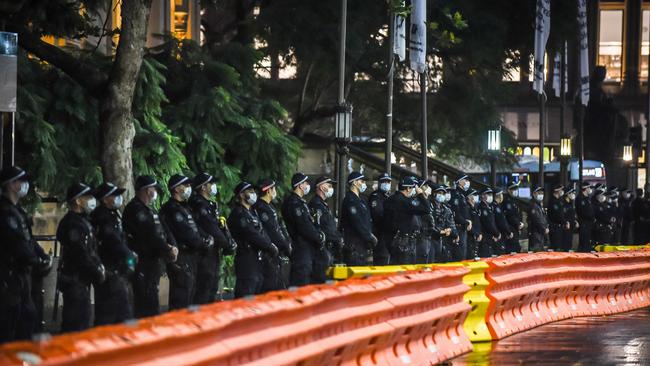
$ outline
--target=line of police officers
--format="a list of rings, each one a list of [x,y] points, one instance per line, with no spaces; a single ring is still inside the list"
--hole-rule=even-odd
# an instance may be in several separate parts
[[[513,182],[505,190],[488,188],[478,192],[470,188],[469,176],[461,175],[455,179],[453,188],[412,177],[404,177],[393,194],[391,177],[385,173],[377,177],[377,189],[365,200],[368,179],[358,171],[348,175],[346,194],[337,221],[327,202],[334,194],[335,181],[328,177],[320,177],[311,182],[308,176],[298,172],[291,178],[291,191],[281,204],[281,218],[273,203],[277,196],[275,180],[265,179],[256,186],[244,181],[235,186],[232,210],[226,221],[213,200],[217,193],[216,178],[206,173],[197,174],[193,179],[182,175],[173,175],[166,185],[171,196],[158,212],[154,207],[160,187],[152,176],[139,176],[135,182],[135,196],[122,211],[124,189],[107,182],[94,189],[82,183],[73,184],[67,192],[68,211],[58,225],[57,236],[62,248],[57,287],[64,297],[61,331],[81,330],[91,326],[91,285],[95,293],[94,312],[95,325],[117,323],[133,318],[160,314],[159,283],[165,270],[169,278],[169,309],[213,302],[217,293],[219,264],[222,255],[235,253],[236,297],[326,281],[326,270],[333,264],[362,265],[409,264],[454,261],[521,251],[520,236],[524,225],[517,201],[519,186]],[[0,341],[29,338],[38,327],[38,311],[35,306],[31,279],[34,274],[45,276],[51,267],[51,259],[32,237],[30,221],[18,202],[30,190],[27,175],[21,168],[11,167],[0,172],[0,233],[6,254],[0,260]],[[618,201],[618,191],[600,186],[593,188],[585,183],[576,199],[576,192],[557,185],[545,211],[543,189],[535,189],[528,215],[529,249],[542,250],[549,235],[551,250],[570,250],[575,230],[580,232],[580,250],[589,251],[595,243],[611,243],[629,230],[634,204],[626,190]],[[647,213],[644,219],[650,221],[650,202],[637,198],[638,211]],[[306,197],[314,184],[314,194],[308,203]]]

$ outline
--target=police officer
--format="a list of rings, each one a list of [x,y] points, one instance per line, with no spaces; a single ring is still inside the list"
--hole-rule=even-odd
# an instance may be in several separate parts
[[[358,172],[351,172],[347,178],[348,188],[342,204],[341,213],[341,226],[345,242],[344,261],[348,266],[357,266],[370,265],[372,262],[372,251],[378,240],[372,232],[372,221],[369,208],[364,199],[360,196],[367,188],[365,176]]]
[[[0,343],[11,341],[31,338],[37,321],[37,310],[32,298],[31,279],[31,270],[48,271],[51,266],[51,260],[33,238],[30,222],[26,213],[19,205],[19,201],[26,196],[29,190],[29,184],[26,172],[18,167],[10,166],[0,171],[0,187],[2,191],[0,198],[0,237],[2,241],[3,254],[0,258]]]
[[[480,250],[483,245],[484,236],[482,232],[481,219],[481,211],[479,201],[478,192],[472,188],[466,194],[466,200],[470,213],[471,220],[472,222],[471,229],[468,234],[467,249],[468,251],[467,256],[473,258],[480,257]],[[463,260],[456,257],[452,259],[453,261]]]
[[[512,231],[512,238],[505,238],[505,251],[508,253],[516,252],[517,253],[521,251],[520,241],[520,233],[524,226],[522,216],[518,205],[517,204],[516,199],[519,195],[519,182],[511,182],[507,188],[507,194],[501,204],[502,209],[509,226]]]
[[[279,217],[275,208],[272,203],[277,196],[276,185],[276,181],[269,179],[263,179],[258,186],[259,197],[253,207],[253,209],[260,220],[265,231],[272,243],[279,249],[279,256],[273,256],[266,252],[263,253],[262,267],[263,277],[262,292],[284,289],[288,286],[287,279],[283,274],[283,266],[287,266],[288,258],[291,254],[291,243],[283,223]]]
[[[432,238],[436,229],[433,214],[432,215],[433,206],[430,200],[430,197],[432,193],[432,188],[427,183],[427,181],[422,179],[418,181],[418,187],[422,190],[422,194],[425,199],[427,208],[429,212],[424,215],[415,217],[419,228],[419,236],[416,247],[416,263],[431,263],[435,261],[435,258],[429,256],[435,254],[435,250],[432,250],[433,245]]]
[[[95,325],[114,324],[133,318],[133,308],[129,288],[128,276],[134,272],[137,259],[137,255],[129,249],[123,229],[122,222],[122,216],[119,210],[122,206],[125,189],[120,188],[109,182],[105,182],[97,188],[94,195],[99,205],[91,214],[91,221],[97,233],[98,253],[106,271],[106,280],[94,287],[95,305]]]
[[[543,187],[538,187],[533,190],[531,204],[528,215],[528,223],[529,251],[539,251],[543,250],[546,237],[549,233],[549,227],[548,220],[543,208],[544,192]]]
[[[373,233],[378,238],[378,242],[373,253],[373,265],[387,265],[389,262],[389,254],[387,244],[391,239],[382,234],[386,231],[382,229],[385,225],[384,216],[384,204],[386,199],[390,196],[392,178],[386,173],[382,173],[377,178],[377,189],[370,195],[368,200],[370,208],[373,225]]]
[[[561,184],[556,184],[553,188],[553,193],[549,201],[548,213],[549,231],[549,235],[550,239],[549,248],[555,250],[560,249],[563,243],[564,231],[570,229],[570,223],[564,216],[564,205],[561,198],[564,196],[564,186]]]
[[[613,226],[616,222],[616,218],[612,215],[612,211],[609,206],[607,200],[608,193],[605,188],[596,189],[595,196],[594,211],[596,220],[594,230],[594,240],[595,244],[599,244],[610,245],[613,237]]]
[[[446,256],[442,253],[448,252],[451,248],[447,249],[443,249],[443,239],[452,235],[452,228],[450,227],[456,225],[446,217],[445,218],[447,208],[444,205],[446,197],[446,188],[441,185],[436,186],[430,181],[428,181],[429,188],[432,188],[433,196],[432,206],[430,215],[433,220],[433,224],[431,228],[431,237],[432,241],[431,246],[431,251],[429,258],[431,262],[443,262],[447,260]]]
[[[322,176],[315,180],[315,193],[308,206],[318,227],[324,234],[326,238],[326,246],[315,252],[314,265],[314,281],[318,283],[324,283],[326,280],[325,274],[329,266],[333,263],[334,253],[337,253],[339,262],[343,259],[342,252],[344,243],[342,234],[337,230],[336,221],[327,203],[327,199],[333,198],[334,193],[334,189],[333,185],[335,181],[328,177]]]
[[[92,195],[91,188],[83,183],[75,183],[68,188],[66,198],[69,210],[59,223],[56,236],[61,245],[61,260],[59,268],[59,287],[63,295],[63,304],[61,332],[85,330],[91,326],[91,314],[90,287],[91,283],[100,284],[105,280],[105,269],[97,253],[97,242],[89,215],[96,207],[96,200]]]
[[[189,200],[189,205],[195,221],[199,228],[214,239],[214,245],[209,248],[202,249],[198,252],[196,276],[196,288],[192,304],[207,304],[215,301],[219,283],[219,273],[222,251],[231,252],[235,249],[233,241],[228,240],[224,225],[221,221],[219,215],[219,208],[214,199],[218,192],[216,177],[204,172],[192,178],[192,189],[193,193]]]
[[[612,225],[613,227],[612,239],[610,244],[615,245],[619,245],[621,237],[622,223],[621,212],[619,204],[619,197],[620,193],[617,187],[611,187],[608,191],[608,195],[607,206],[611,216],[616,218],[616,222]]]
[[[267,234],[261,222],[252,208],[257,201],[257,195],[252,185],[245,181],[240,183],[234,188],[235,203],[228,219],[228,226],[237,244],[237,252],[235,258],[235,270],[236,274],[235,297],[241,297],[260,293],[264,282],[263,274],[263,256],[267,254],[275,258],[279,255],[279,249],[271,240]]]
[[[636,189],[636,196],[633,201],[631,205],[632,216],[633,222],[633,244],[638,245],[645,244],[646,242],[645,232],[647,228],[650,224],[647,220],[647,216],[645,214],[644,209],[646,205],[646,201],[644,198],[644,193],[643,189]]]
[[[325,236],[318,228],[316,224],[313,220],[306,202],[303,197],[310,192],[311,187],[308,181],[309,177],[301,173],[297,173],[292,176],[291,182],[293,191],[285,199],[282,206],[282,215],[285,220],[289,234],[292,240],[293,246],[290,284],[293,286],[300,286],[308,284],[315,278],[322,278],[322,274],[313,275],[314,264],[313,264],[315,253],[321,250],[325,243]]]
[[[499,255],[510,253],[510,252],[506,250],[506,241],[511,240],[514,236],[514,232],[516,228],[511,227],[502,208],[505,199],[504,194],[504,190],[499,188],[494,190],[494,201],[492,204],[496,224],[501,234],[501,239],[497,243],[494,254]]]
[[[494,254],[498,254],[497,245],[498,242],[501,238],[501,234],[496,223],[493,207],[494,198],[493,193],[494,191],[490,188],[486,188],[481,191],[479,204],[481,225],[482,229],[483,239],[479,247],[479,257],[490,257]]]
[[[469,176],[462,174],[455,179],[456,189],[451,192],[451,206],[454,212],[459,239],[459,243],[452,256],[455,260],[462,260],[468,258],[468,249],[467,240],[468,234],[472,229],[473,224],[471,211],[467,201],[466,194],[469,192],[470,186]]]
[[[127,205],[124,210],[123,219],[124,228],[130,248],[138,254],[138,261],[133,278],[134,312],[137,318],[152,316],[160,313],[159,298],[159,285],[162,272],[162,260],[172,262],[176,261],[178,251],[173,237],[159,217],[158,213],[152,207],[158,196],[158,183],[152,176],[138,176],[135,182],[135,196]]]
[[[619,202],[619,216],[621,219],[621,245],[631,245],[631,223],[633,219],[632,214],[632,210],[631,205],[632,203],[631,190],[626,188],[620,193]]]
[[[437,254],[436,259],[437,262],[447,262],[452,260],[452,253],[456,250],[455,248],[459,246],[459,235],[453,210],[450,204],[451,200],[451,188],[445,185],[440,186],[445,190],[445,199],[443,205],[443,228],[450,228],[450,235],[443,235],[442,240],[441,254]]]
[[[419,234],[417,224],[415,217],[425,215],[429,213],[429,207],[427,207],[426,200],[422,194],[422,190],[418,186],[418,182],[414,177],[408,176],[401,180],[400,184],[397,191],[385,201],[385,221],[388,225],[386,236],[393,238],[388,246],[390,254],[390,264],[416,264],[416,245]]]
[[[577,220],[575,205],[576,193],[574,188],[571,188],[565,192],[563,199],[564,218],[569,222],[570,226],[563,230],[563,234],[562,245],[560,249],[563,251],[570,251],[573,246],[573,235],[576,230],[579,229],[579,224]]]
[[[184,308],[193,303],[196,286],[196,279],[198,260],[197,254],[213,250],[214,244],[214,238],[198,227],[192,215],[191,210],[187,202],[191,195],[192,191],[190,179],[184,175],[176,174],[171,176],[168,182],[168,188],[171,198],[161,207],[161,215],[173,236],[179,251],[178,257],[175,263],[168,264],[167,271],[170,283],[169,288],[169,310]]]
[[[590,252],[593,246],[592,235],[595,222],[595,213],[591,197],[592,189],[588,182],[583,182],[580,188],[580,192],[576,199],[576,211],[579,227],[579,241],[578,252]]]

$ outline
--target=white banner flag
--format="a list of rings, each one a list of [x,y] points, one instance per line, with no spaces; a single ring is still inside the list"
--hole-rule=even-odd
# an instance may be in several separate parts
[[[426,0],[412,0],[411,29],[409,43],[409,48],[410,52],[409,56],[410,60],[410,67],[418,73],[422,73],[426,71]]]
[[[562,56],[560,52],[557,52],[554,59],[553,82],[553,86],[555,97],[561,97],[560,80],[561,76]],[[565,93],[568,92],[567,71],[566,72],[567,66],[567,44],[565,41],[564,48],[564,63],[565,67],[564,78],[564,85]]]
[[[393,52],[397,57],[399,61],[404,61],[406,58],[406,20],[403,16],[395,15],[393,19],[394,23],[393,33],[394,41],[394,45]]]
[[[537,0],[536,13],[535,34],[534,69],[534,76],[533,89],[541,95],[544,91],[544,73],[545,65],[544,58],[546,45],[550,31],[550,0]]]
[[[588,104],[590,95],[589,74],[588,38],[587,25],[586,0],[578,0],[578,22],[579,26],[580,68],[580,93],[581,103],[586,106]]]

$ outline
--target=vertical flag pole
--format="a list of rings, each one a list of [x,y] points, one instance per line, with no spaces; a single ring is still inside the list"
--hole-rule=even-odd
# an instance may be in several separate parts
[[[583,114],[579,119],[579,131],[580,139],[579,143],[580,147],[579,156],[579,175],[580,185],[583,181],[584,151],[584,119],[587,117],[586,108],[588,104],[590,95],[589,74],[588,38],[587,21],[587,15],[586,0],[578,0],[578,14],[580,58],[580,99],[581,101]]]
[[[534,67],[534,76],[533,89],[538,93],[539,103],[539,171],[538,186],[544,188],[544,156],[545,134],[545,105],[546,97],[544,92],[545,70],[545,53],[546,45],[550,31],[550,0],[537,0],[536,7],[535,40]]]
[[[338,105],[343,106],[345,102],[345,63],[346,41],[347,6],[347,0],[341,0],[340,36],[339,41],[339,66],[338,89]],[[337,144],[337,179],[340,184],[342,189],[336,189],[336,207],[338,213],[341,207],[345,192],[344,176],[346,156],[344,149],[346,147],[342,144]]]
[[[389,41],[388,52],[387,101],[385,136],[385,171],[390,177],[391,173],[392,141],[393,102],[394,83],[395,51],[394,53],[395,43],[395,28],[396,18],[393,13],[392,9],[390,9],[389,18],[389,30],[388,39]]]

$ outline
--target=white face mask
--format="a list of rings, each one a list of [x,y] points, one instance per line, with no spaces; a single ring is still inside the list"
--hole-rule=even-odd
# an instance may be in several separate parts
[[[470,202],[473,204],[477,203],[476,202],[476,196],[474,195],[472,195],[468,197]]]
[[[564,195],[564,191],[562,190],[557,193],[559,193],[558,197],[560,197]]]
[[[449,202],[451,199],[451,193],[446,193],[445,196],[445,202]]]
[[[391,183],[381,183],[380,186],[380,190],[384,192],[389,192],[391,189]]]
[[[593,189],[589,188],[585,190],[585,192],[587,195],[591,195],[593,191],[591,190]]]
[[[86,213],[89,213],[93,211],[96,207],[97,203],[95,198],[90,198],[92,199],[87,200],[84,209]]]
[[[155,190],[154,189],[150,195],[152,203],[153,202],[155,202],[157,200],[158,196],[158,192]]]
[[[22,182],[19,190],[17,193],[18,197],[21,198],[26,196],[29,190],[29,183],[27,182]]]
[[[247,202],[251,206],[255,204],[257,200],[257,194],[253,192],[248,195]]]
[[[469,189],[471,185],[469,181],[465,181],[465,182],[462,187],[465,191],[469,190]]]
[[[331,198],[334,194],[334,189],[333,187],[329,187],[327,191],[325,193],[325,197],[327,198]]]
[[[277,190],[275,189],[273,189],[271,193],[271,197],[274,201],[276,199],[277,195]]]
[[[535,196],[535,198],[538,202],[542,202],[544,198],[544,195],[543,194],[539,194]]]
[[[181,198],[184,200],[186,200],[190,197],[192,192],[192,188],[188,186],[188,187],[185,188],[181,194]]]
[[[603,202],[606,200],[606,197],[602,195],[598,195],[597,197],[597,201],[602,203]]]
[[[365,182],[363,183],[359,186],[359,189],[360,193],[364,193],[366,191],[367,187],[366,183]]]
[[[435,197],[436,201],[440,203],[446,202],[445,201],[446,199],[445,194],[437,194]]]
[[[305,195],[309,194],[311,186],[310,188],[310,185],[308,185],[304,188],[303,189],[304,195]]]
[[[486,202],[489,204],[491,204],[492,203],[494,198],[493,197],[492,195],[488,195],[486,198]]]
[[[216,196],[218,191],[216,184],[212,184],[210,188],[210,192],[211,196]]]
[[[568,196],[571,201],[575,200],[576,196],[575,193],[572,193],[568,195]]]
[[[123,202],[123,196],[121,195],[117,196],[114,199],[112,207],[114,209],[118,209],[122,206]]]

